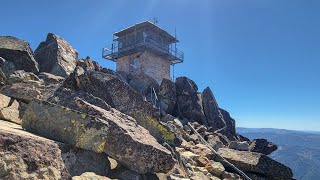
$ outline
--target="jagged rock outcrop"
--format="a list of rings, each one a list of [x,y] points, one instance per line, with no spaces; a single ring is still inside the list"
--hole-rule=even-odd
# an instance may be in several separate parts
[[[77,62],[77,66],[83,67],[82,68],[86,71],[101,71],[102,69],[102,67],[96,62],[92,60],[91,59],[88,55],[85,59],[79,59]]]
[[[236,132],[236,126],[235,121],[226,110],[219,108],[219,110],[221,113],[226,124],[226,128],[221,131],[220,133],[221,133],[227,136],[230,141],[238,141],[239,139],[238,134]]]
[[[178,116],[182,116],[186,118],[190,121],[195,121],[200,123],[201,124],[207,125],[208,124],[203,110],[202,103],[201,94],[197,93],[198,88],[196,84],[190,79],[186,77],[179,77],[178,79],[177,77],[175,84],[176,84],[177,96],[177,105],[175,109],[175,115]]]
[[[218,152],[219,154],[237,167],[243,171],[246,172],[263,175],[267,178],[272,179],[292,179],[293,175],[291,169],[282,164],[278,162],[273,160],[267,156],[263,154],[253,152],[243,151],[231,150],[233,149],[220,148]]]
[[[252,140],[249,147],[250,151],[255,152],[261,153],[267,155],[268,155],[275,151],[276,149],[277,151],[278,146],[274,144],[273,143],[268,141],[265,139],[256,139]]]
[[[35,58],[39,64],[39,68],[41,72],[47,72],[58,76],[65,77],[66,77],[73,72],[76,66],[78,53],[69,43],[62,38],[50,32],[47,36],[46,41],[40,43],[36,50],[35,51]]]
[[[161,108],[161,110],[168,114],[173,114],[177,99],[177,96],[175,83],[170,80],[167,79],[163,79],[161,83],[159,91],[158,96],[160,102],[159,104]]]
[[[149,133],[148,131],[137,124],[134,119],[121,113],[114,109],[108,111],[88,103],[80,99],[76,99],[77,106],[87,113],[82,113],[46,102],[34,101],[30,102],[23,118],[23,127],[30,131],[55,140],[67,143],[73,146],[93,151],[99,153],[103,152],[135,171],[140,173],[155,172],[166,172],[173,168],[175,163],[170,152],[159,144]],[[59,118],[54,118],[58,116]]]
[[[208,86],[205,90],[204,88],[203,94],[202,92],[203,106],[204,112],[206,116],[208,124],[208,126],[212,127],[213,131],[215,131],[226,127],[226,122],[225,122],[221,113],[217,102],[210,88]]]
[[[10,67],[16,70],[24,70],[30,72],[36,73],[36,75],[39,71],[38,64],[35,60],[33,54],[33,52],[30,46],[27,42],[17,38],[8,36],[0,36],[0,57],[1,57],[6,61],[11,62]]]
[[[107,73],[107,74],[116,75],[117,74],[114,70],[107,68],[102,68],[100,72]],[[120,74],[119,76],[121,76]]]
[[[153,136],[160,142],[166,142],[170,144],[179,144],[180,142],[169,129],[162,125],[158,120],[160,118],[160,114],[158,109],[153,107],[153,105],[145,100],[142,95],[127,84],[123,81],[112,75],[100,72],[92,71],[87,71],[82,74],[78,76],[74,73],[64,82],[63,86],[68,88],[86,92],[96,97],[100,98],[112,107],[118,110],[123,113],[128,115],[134,118],[137,122],[140,125],[147,129],[150,133]]]
[[[93,172],[103,176],[107,175],[110,170],[110,165],[105,154],[100,154],[85,150],[72,147],[66,144],[54,141],[41,137],[35,135],[25,131],[18,125],[0,120],[0,179],[6,180],[31,179],[68,179],[72,176],[80,175],[85,172]]]

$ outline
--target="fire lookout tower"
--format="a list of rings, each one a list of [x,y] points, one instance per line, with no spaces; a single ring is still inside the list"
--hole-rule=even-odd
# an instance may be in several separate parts
[[[155,24],[148,21],[145,21],[120,31],[113,34],[113,42],[110,48],[103,48],[102,56],[106,59],[116,62],[116,71],[120,73],[130,74],[131,73],[143,73],[155,79],[160,84],[163,78],[170,79],[170,65],[174,65],[178,63],[182,63],[184,56],[182,52],[176,48],[176,43],[179,42],[176,38]]]

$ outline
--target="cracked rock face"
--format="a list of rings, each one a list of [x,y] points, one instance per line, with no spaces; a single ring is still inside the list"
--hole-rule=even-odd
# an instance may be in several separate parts
[[[100,98],[111,106],[119,111],[132,117],[137,121],[137,123],[147,129],[150,133],[153,136],[161,143],[165,142],[169,144],[178,144],[181,142],[174,135],[171,131],[159,122],[160,114],[158,109],[154,107],[151,103],[146,101],[140,93],[135,90],[123,81],[112,75],[100,72],[94,71],[87,71],[77,76],[75,73],[69,76],[63,84],[64,87],[78,91],[82,91],[91,94],[96,97]]]
[[[181,115],[186,118],[190,121],[195,121],[200,123],[201,124],[206,125],[208,124],[203,110],[201,94],[197,93],[198,88],[196,84],[190,79],[186,77],[179,77],[178,79],[177,77],[175,84],[176,84],[177,98],[177,103],[176,114],[177,116],[181,116]]]
[[[76,66],[77,62],[78,52],[66,41],[62,38],[54,34],[50,33],[47,36],[47,37],[46,41],[40,43],[38,47],[35,51],[35,57],[37,61],[39,64],[39,68],[41,72],[46,72],[59,76],[64,77],[68,77],[74,70]]]
[[[169,114],[173,114],[177,99],[176,88],[175,83],[170,80],[166,79],[163,79],[161,84],[158,96],[159,96],[161,109],[162,110]]]
[[[203,91],[202,95],[203,103],[204,114],[205,113],[208,123],[209,126],[213,128],[213,130],[218,130],[222,128],[226,127],[226,123],[223,118],[221,112],[219,111],[219,107],[217,102],[210,88],[208,87]]]
[[[156,172],[167,172],[172,169],[175,163],[170,152],[158,143],[155,138],[151,136],[147,130],[137,124],[134,119],[114,109],[108,111],[88,103],[77,97],[76,103],[83,113],[46,102],[35,100],[30,102],[23,118],[23,127],[30,131],[52,139],[66,143],[76,147],[100,153],[105,153],[123,164],[132,170],[139,173]]]
[[[38,64],[34,58],[33,53],[33,52],[30,46],[27,42],[17,38],[8,36],[0,36],[0,57],[1,57],[7,61],[9,61],[13,63],[16,70],[24,70],[29,72],[38,73],[39,71]]]

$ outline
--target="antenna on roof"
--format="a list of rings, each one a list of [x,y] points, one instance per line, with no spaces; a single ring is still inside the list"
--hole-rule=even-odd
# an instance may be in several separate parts
[[[158,19],[156,18],[154,18],[154,24],[156,25],[158,23]]]
[[[177,37],[176,32],[176,26],[175,29],[175,36],[174,34],[175,40],[174,47],[175,57],[177,54],[176,41]],[[174,65],[176,64],[172,64],[172,75],[173,73],[172,81],[175,82],[175,72]],[[171,47],[172,49],[172,46]]]

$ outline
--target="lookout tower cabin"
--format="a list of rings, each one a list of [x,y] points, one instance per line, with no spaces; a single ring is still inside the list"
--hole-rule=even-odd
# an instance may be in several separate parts
[[[106,59],[116,62],[116,69],[117,73],[122,73],[126,74],[135,73],[143,73],[155,79],[160,84],[163,78],[170,79],[170,65],[174,65],[183,62],[183,53],[176,48],[177,39],[155,24],[148,21],[146,21],[134,25],[118,32],[114,33],[113,38],[113,42],[110,48],[103,48],[102,56]]]

